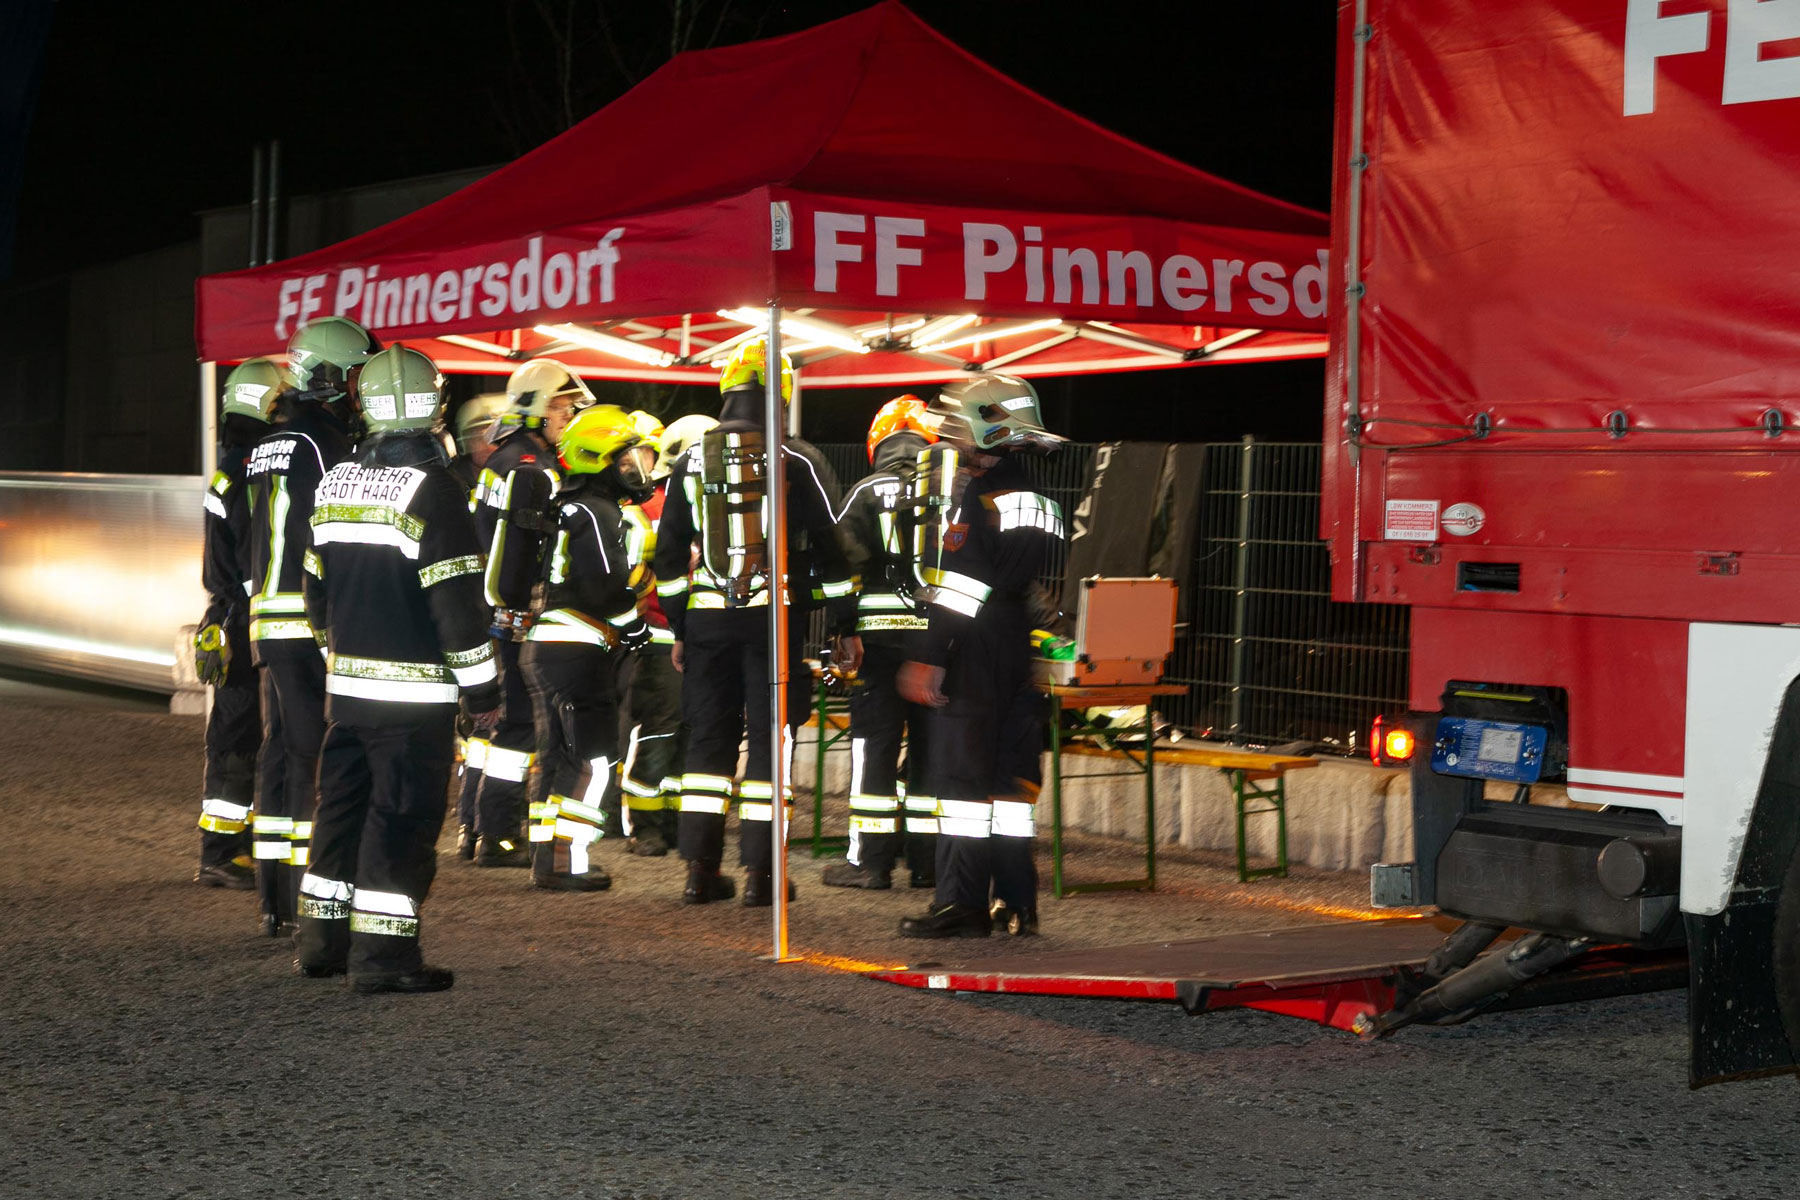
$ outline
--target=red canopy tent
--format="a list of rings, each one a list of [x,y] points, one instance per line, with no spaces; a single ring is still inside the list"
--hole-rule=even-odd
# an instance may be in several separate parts
[[[288,261],[199,280],[196,318],[206,412],[213,412],[212,362],[280,352],[296,325],[335,312],[430,353],[445,370],[500,373],[533,354],[552,354],[589,376],[713,382],[714,361],[757,332],[792,352],[810,386],[915,385],[985,368],[1046,375],[1324,354],[1327,218],[1257,194],[1118,137],[1021,87],[942,38],[895,0],[795,35],[679,56],[632,91],[546,145],[435,204],[366,234]],[[769,556],[775,578],[786,572],[781,401],[772,375],[766,403]],[[778,588],[768,621],[773,713],[785,715],[786,608]],[[784,855],[776,853],[774,956],[786,955]],[[673,146],[670,130],[729,129],[702,146]],[[778,790],[786,780],[781,716],[769,732]]]
[[[330,312],[351,315],[386,339],[422,340],[446,370],[505,373],[513,361],[549,351],[594,376],[712,382],[712,360],[777,300],[794,320],[787,339],[810,387],[936,382],[974,363],[1034,376],[1323,354],[1326,217],[1212,177],[1110,133],[1010,81],[890,2],[795,35],[679,56],[629,93],[542,147],[442,201],[361,236],[283,262],[199,280],[196,337],[204,361],[278,352],[297,323]],[[702,145],[680,146],[668,131],[722,126],[730,131]]]

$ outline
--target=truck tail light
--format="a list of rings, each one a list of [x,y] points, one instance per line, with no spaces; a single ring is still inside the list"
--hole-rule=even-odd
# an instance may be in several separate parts
[[[1417,739],[1411,728],[1401,721],[1378,715],[1373,724],[1370,742],[1371,759],[1379,766],[1397,766],[1409,764],[1417,749]]]

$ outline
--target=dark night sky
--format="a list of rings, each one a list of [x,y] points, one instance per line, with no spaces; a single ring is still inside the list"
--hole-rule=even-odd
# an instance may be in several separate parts
[[[297,5],[218,0],[153,3],[60,0],[55,8],[36,113],[27,141],[14,279],[22,281],[194,237],[197,211],[248,200],[251,146],[273,136],[284,143],[284,191],[295,194],[505,161],[609,101],[667,57],[676,0],[496,0],[428,6],[391,0],[308,0]],[[1323,209],[1329,200],[1334,5],[1325,0],[1182,0],[1168,4],[1005,0],[914,0],[915,12],[961,45],[1054,100],[1155,149],[1274,196]],[[1195,375],[1218,376],[1207,386],[1302,414],[1316,437],[1319,365],[1237,367],[1147,374],[1131,387],[1155,411],[1193,394]],[[795,30],[863,7],[852,0],[682,0],[682,11],[697,15],[688,44],[726,43]],[[689,131],[692,153],[729,128]],[[1294,386],[1308,393],[1303,404],[1274,395]],[[683,133],[671,130],[671,152],[681,152]]]

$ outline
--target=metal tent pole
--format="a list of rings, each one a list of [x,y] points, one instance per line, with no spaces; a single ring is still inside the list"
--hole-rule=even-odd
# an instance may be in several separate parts
[[[766,526],[765,533],[770,579],[768,647],[770,695],[771,796],[773,960],[779,962],[788,960],[786,831],[789,776],[787,753],[787,690],[789,679],[787,566],[788,546],[786,518],[785,415],[781,389],[781,305],[774,301],[769,307],[765,371]]]
[[[210,488],[213,475],[218,468],[219,412],[219,387],[217,365],[214,361],[209,360],[199,363],[199,384],[201,447],[201,481],[203,489]],[[214,698],[213,688],[202,688],[204,697],[203,720],[210,720]]]

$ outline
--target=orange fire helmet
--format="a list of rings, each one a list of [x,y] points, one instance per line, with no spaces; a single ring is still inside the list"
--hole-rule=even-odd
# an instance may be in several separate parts
[[[869,458],[872,465],[878,445],[891,435],[909,430],[921,436],[929,443],[937,440],[937,419],[929,413],[927,404],[915,395],[905,394],[887,402],[877,413],[870,427],[867,444]]]

